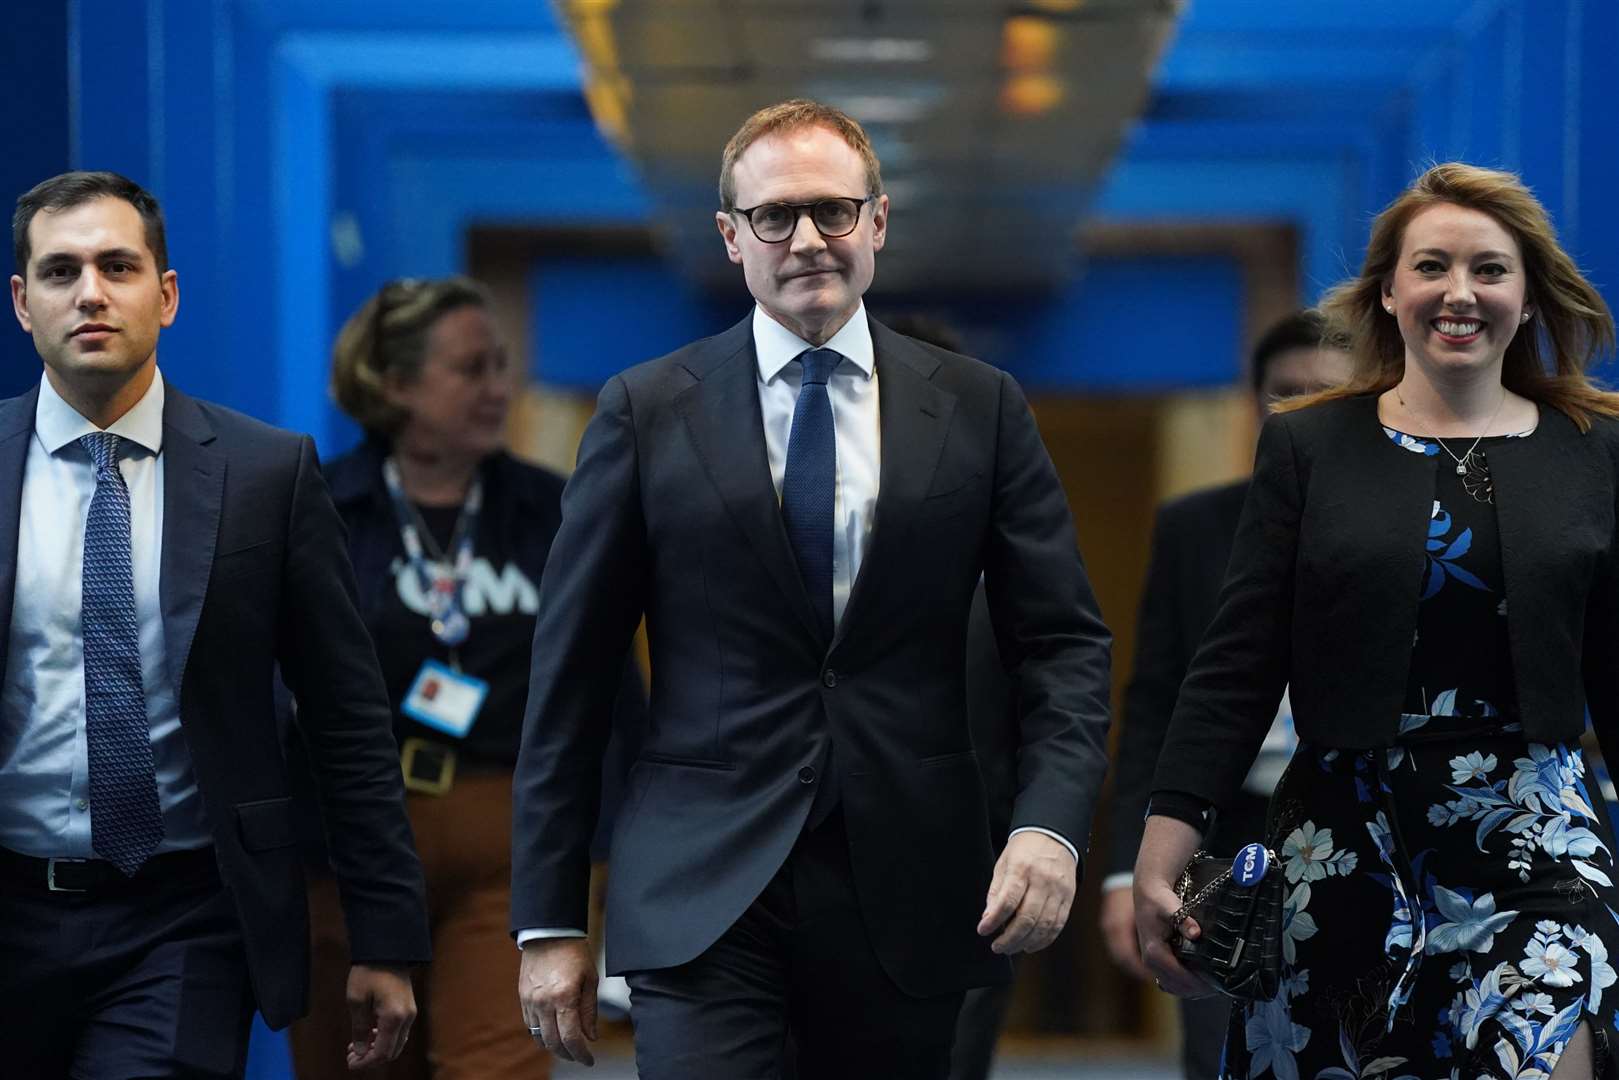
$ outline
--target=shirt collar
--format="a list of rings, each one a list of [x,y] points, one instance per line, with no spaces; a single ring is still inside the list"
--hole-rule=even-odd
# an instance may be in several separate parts
[[[753,336],[760,378],[768,384],[781,374],[784,368],[804,351],[815,347],[789,330],[756,305],[752,325]],[[863,376],[869,378],[874,371],[874,349],[864,304],[862,300],[846,323],[822,347],[836,351],[859,369]]]
[[[35,431],[43,447],[53,455],[85,435],[101,430],[66,402],[54,388],[48,377],[43,377],[36,410]],[[153,380],[145,394],[132,408],[106,429],[141,446],[155,456],[162,450],[163,414],[165,398],[164,381],[160,372],[154,372]]]

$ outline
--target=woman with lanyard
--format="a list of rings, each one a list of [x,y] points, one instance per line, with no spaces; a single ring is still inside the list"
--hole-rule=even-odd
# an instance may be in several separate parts
[[[394,706],[410,815],[425,870],[434,941],[434,962],[419,978],[420,1038],[385,1075],[392,1077],[532,1077],[548,1075],[549,1059],[529,1036],[509,996],[520,958],[508,930],[512,775],[522,721],[542,570],[560,519],[561,476],[517,461],[501,448],[515,377],[493,323],[486,292],[468,278],[390,282],[345,323],[335,345],[331,388],[339,405],[367,431],[363,445],[324,469],[336,504],[346,522],[361,601]],[[313,995],[337,1003],[349,961],[334,885],[328,876],[312,885]],[[318,1008],[292,1030],[295,1065],[304,1079],[344,1076],[342,1048],[352,1036],[345,1027],[320,1020],[347,1011]],[[645,718],[639,678],[629,663],[615,724],[621,747],[633,741]],[[610,792],[618,770],[610,766],[606,786]]]
[[[1360,274],[1324,298],[1328,324],[1345,333],[1356,371],[1347,386],[1284,405],[1266,422],[1219,609],[1182,686],[1161,755],[1134,880],[1143,959],[1165,989],[1182,995],[1208,991],[1175,957],[1169,938],[1206,930],[1181,916],[1175,885],[1210,811],[1232,798],[1288,685],[1300,744],[1271,801],[1265,840],[1283,884],[1280,994],[1233,1010],[1222,1075],[1245,1078],[1587,1078],[1613,1075],[1619,940],[1613,835],[1595,805],[1580,745],[1587,709],[1609,760],[1619,748],[1619,397],[1597,388],[1585,373],[1615,342],[1609,308],[1559,245],[1544,209],[1515,175],[1458,164],[1432,167],[1376,219]]]

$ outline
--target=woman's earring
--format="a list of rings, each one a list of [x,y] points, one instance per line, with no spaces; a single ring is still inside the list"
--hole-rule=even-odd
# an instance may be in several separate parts
[[[1520,323],[1527,323],[1531,318],[1531,313],[1528,311],[1523,311],[1520,316]]]

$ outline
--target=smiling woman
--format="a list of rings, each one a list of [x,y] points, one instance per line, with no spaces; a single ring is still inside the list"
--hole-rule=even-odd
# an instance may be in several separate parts
[[[1348,386],[1284,404],[1266,425],[1219,612],[1182,687],[1161,759],[1135,880],[1144,959],[1167,988],[1186,994],[1200,989],[1163,945],[1172,928],[1196,937],[1200,928],[1174,920],[1173,878],[1192,851],[1201,814],[1236,790],[1285,685],[1302,742],[1271,802],[1267,841],[1282,852],[1289,890],[1283,917],[1283,984],[1277,998],[1233,1011],[1224,1065],[1226,1077],[1612,1077],[1617,1050],[1609,942],[1619,942],[1613,835],[1594,810],[1579,742],[1587,709],[1610,758],[1619,743],[1619,399],[1597,388],[1584,373],[1614,341],[1614,323],[1601,299],[1558,245],[1545,213],[1516,176],[1451,163],[1431,169],[1376,219],[1361,275],[1328,294],[1323,311],[1356,363]]]

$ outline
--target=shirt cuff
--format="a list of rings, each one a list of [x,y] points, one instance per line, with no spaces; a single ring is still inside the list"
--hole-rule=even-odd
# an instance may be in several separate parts
[[[1133,872],[1118,872],[1107,875],[1101,882],[1100,889],[1103,893],[1123,888],[1133,888]]]
[[[583,938],[587,936],[582,930],[564,927],[562,928],[527,928],[517,931],[517,946],[520,950],[527,942],[535,940],[562,938]]]
[[[1014,829],[1009,833],[1009,838],[1023,832],[1033,832],[1045,835],[1059,842],[1074,858],[1077,865],[1080,857],[1074,845],[1061,835],[1051,830],[1035,826],[1027,826]]]

